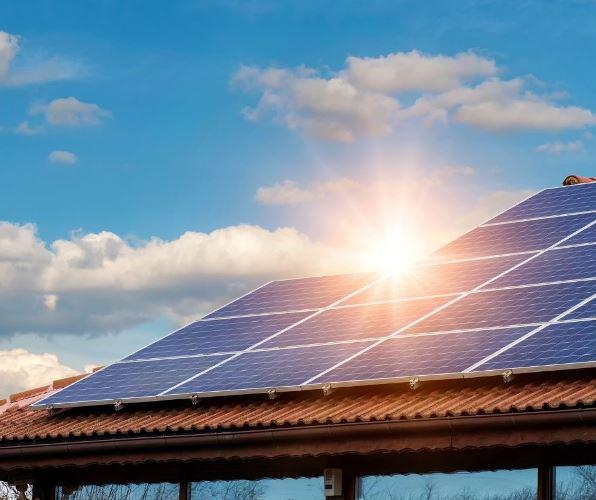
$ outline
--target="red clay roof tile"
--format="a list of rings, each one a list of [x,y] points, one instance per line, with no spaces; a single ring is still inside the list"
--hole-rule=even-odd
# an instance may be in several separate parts
[[[86,408],[63,410],[51,416],[45,410],[33,411],[27,406],[41,397],[44,388],[27,392],[37,395],[0,406],[0,444],[20,440],[93,437],[97,436],[148,433],[193,432],[264,427],[301,426],[317,424],[361,421],[392,420],[531,411],[596,406],[596,370],[585,370],[520,376],[507,385],[496,377],[472,380],[435,383],[423,382],[418,389],[411,391],[404,385],[373,386],[356,389],[338,389],[328,396],[323,396],[320,391],[299,393],[286,393],[271,402],[263,396],[235,397],[205,399],[196,407],[185,401],[150,405],[132,404],[117,412],[111,407]],[[49,388],[45,388],[45,395],[53,391]]]

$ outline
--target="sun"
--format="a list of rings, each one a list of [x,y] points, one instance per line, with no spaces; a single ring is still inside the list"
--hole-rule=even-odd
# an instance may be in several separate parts
[[[372,242],[366,258],[368,267],[386,273],[391,274],[403,272],[409,268],[419,256],[416,243],[409,235],[405,228],[393,228]]]

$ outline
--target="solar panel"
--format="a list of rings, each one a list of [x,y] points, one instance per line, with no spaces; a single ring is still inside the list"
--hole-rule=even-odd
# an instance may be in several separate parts
[[[550,284],[524,287],[493,290],[471,294],[411,327],[406,331],[410,333],[444,331],[459,329],[484,328],[513,325],[532,324],[548,321],[596,293],[596,281],[582,282]]]
[[[500,369],[498,370],[524,367],[536,367],[548,365],[578,364],[595,360],[594,354],[596,350],[596,321],[591,321],[553,324],[548,326],[502,353],[480,365],[479,369],[489,370]]]
[[[407,298],[432,296],[459,293],[469,290],[528,258],[526,254],[486,259],[417,266],[409,270],[378,282],[347,300],[342,304],[362,304],[388,301]]]
[[[505,224],[480,226],[443,247],[432,256],[452,260],[535,251],[549,247],[594,220],[594,214],[584,214],[555,218],[541,219]]]
[[[229,362],[221,365],[207,373],[169,391],[170,395],[195,393],[204,394],[226,391],[266,390],[272,388],[280,390],[285,387],[299,386],[304,382],[336,364],[343,359],[356,353],[365,348],[369,343],[357,343],[334,344],[262,351],[244,352]]]
[[[580,233],[571,238],[563,244],[568,245],[587,244],[596,243],[596,226],[591,226],[591,227]]]
[[[596,260],[594,260],[594,249],[589,246],[556,248],[546,252],[521,267],[510,272],[490,284],[491,288],[531,284],[545,283],[559,281],[589,279],[596,276]]]
[[[505,346],[532,330],[532,327],[520,327],[508,329],[455,332],[440,334],[407,336],[388,339],[344,364],[314,380],[320,382],[338,382],[376,380],[417,376],[421,374],[444,374],[461,372],[477,361]]]
[[[596,184],[592,183],[587,183],[568,187],[564,189],[560,188],[547,189],[533,196],[496,217],[490,221],[491,223],[521,220],[531,218],[554,216],[566,214],[590,211],[596,211]]]
[[[194,357],[178,359],[165,359],[149,361],[115,363],[70,386],[69,390],[64,390],[45,399],[44,404],[61,404],[85,401],[108,402],[120,399],[151,398],[194,375],[207,369],[226,359],[226,356],[210,356],[206,357]]]
[[[312,390],[327,386],[398,382],[413,377],[424,379],[491,375],[503,370],[526,371],[574,368],[596,363],[596,243],[596,184],[550,189],[541,192],[450,243],[405,273],[383,276],[373,273],[340,275],[272,281],[146,347],[34,404],[38,408],[107,404],[118,400],[134,402],[274,391]]]
[[[215,320],[204,320],[193,323],[169,335],[125,358],[127,360],[134,360],[203,354],[208,354],[243,350],[296,323],[306,317],[309,313],[299,312],[267,315],[258,317],[252,316],[238,317]]]
[[[274,281],[206,316],[206,318],[225,317],[230,316],[314,309],[325,307],[354,291],[373,281],[378,275],[370,273],[362,274],[327,276],[290,280]]]
[[[265,343],[262,347],[277,347],[325,342],[345,341],[387,336],[421,316],[446,303],[448,299],[443,298],[420,299],[332,309],[325,311],[312,319],[289,329],[280,335]]]

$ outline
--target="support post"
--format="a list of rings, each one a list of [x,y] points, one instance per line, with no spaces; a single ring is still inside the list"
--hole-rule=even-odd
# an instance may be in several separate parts
[[[555,467],[551,466],[539,466],[538,471],[538,494],[537,496],[538,500],[554,500],[555,498],[556,481],[555,474]]]

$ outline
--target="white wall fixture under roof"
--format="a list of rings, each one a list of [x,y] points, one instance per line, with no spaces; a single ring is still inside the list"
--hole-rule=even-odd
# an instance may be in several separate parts
[[[268,393],[445,378],[454,378],[596,366],[596,182],[544,190],[448,244],[404,274],[397,276],[368,273],[273,281],[211,313],[203,318],[39,401],[33,408],[64,407],[155,401],[251,393]]]

